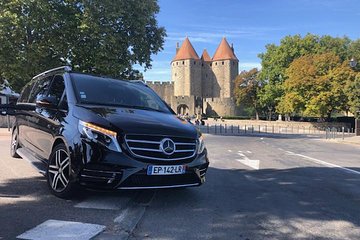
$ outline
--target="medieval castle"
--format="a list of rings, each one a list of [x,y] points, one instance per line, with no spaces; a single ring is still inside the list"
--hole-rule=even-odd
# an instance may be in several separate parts
[[[176,113],[193,115],[198,114],[205,114],[208,116],[233,116],[237,114],[238,109],[235,104],[235,101],[233,97],[234,81],[238,73],[238,60],[234,53],[233,45],[231,47],[225,38],[223,38],[212,58],[211,58],[205,48],[200,58],[187,37],[182,44],[180,48],[178,43],[175,56],[171,62],[172,78],[172,82],[147,82],[147,85],[157,92],[172,108]]]

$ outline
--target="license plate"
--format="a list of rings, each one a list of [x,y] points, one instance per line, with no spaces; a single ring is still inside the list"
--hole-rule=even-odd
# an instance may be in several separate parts
[[[147,170],[147,175],[169,175],[184,174],[186,170],[186,166],[184,165],[155,165],[153,166],[149,166]]]

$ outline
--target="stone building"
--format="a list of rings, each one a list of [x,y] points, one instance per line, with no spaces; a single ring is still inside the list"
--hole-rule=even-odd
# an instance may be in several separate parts
[[[178,114],[188,114],[192,115],[199,114],[205,114],[208,116],[232,116],[237,114],[237,108],[233,97],[234,87],[234,81],[238,73],[238,60],[234,53],[233,46],[230,46],[225,38],[222,39],[212,58],[211,58],[205,48],[200,58],[188,38],[186,38],[180,48],[178,43],[175,56],[171,62],[172,82],[147,82],[147,84],[159,94],[172,108]]]

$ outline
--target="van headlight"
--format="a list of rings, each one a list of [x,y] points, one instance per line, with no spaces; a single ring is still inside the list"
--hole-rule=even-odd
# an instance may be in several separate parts
[[[79,120],[78,127],[80,133],[89,140],[102,145],[106,147],[110,150],[118,152],[122,152],[117,140],[117,133],[113,131],[100,127],[91,123],[86,122]]]
[[[205,147],[205,145],[204,140],[202,136],[200,136],[197,141],[198,145],[197,149],[197,153],[200,154],[204,151]]]

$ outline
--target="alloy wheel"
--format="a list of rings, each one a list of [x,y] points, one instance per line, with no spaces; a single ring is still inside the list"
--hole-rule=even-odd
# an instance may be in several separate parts
[[[52,189],[57,192],[61,192],[65,190],[65,189],[69,183],[70,175],[70,158],[68,154],[65,150],[61,149],[58,149],[54,154],[50,162],[48,173],[49,183]]]

